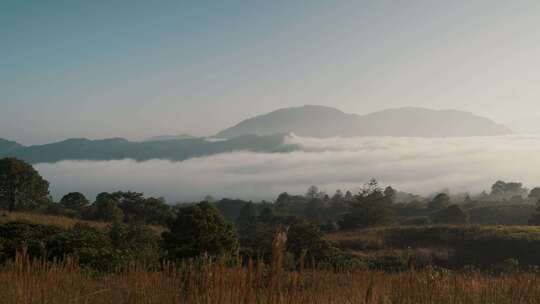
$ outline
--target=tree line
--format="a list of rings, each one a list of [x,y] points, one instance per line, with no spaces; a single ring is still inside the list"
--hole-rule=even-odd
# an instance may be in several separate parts
[[[68,254],[76,254],[80,261],[98,268],[110,267],[118,262],[133,259],[141,259],[155,263],[164,259],[177,261],[202,255],[237,255],[244,258],[257,258],[270,259],[276,233],[280,232],[287,236],[286,248],[287,258],[291,267],[305,260],[332,263],[352,263],[353,259],[323,237],[324,233],[386,225],[466,224],[473,216],[478,217],[475,210],[490,207],[521,205],[533,206],[528,223],[535,225],[540,223],[540,207],[535,212],[533,202],[540,201],[540,187],[529,190],[519,183],[498,181],[493,185],[490,193],[485,192],[477,195],[450,195],[444,191],[428,198],[398,191],[389,186],[382,188],[376,180],[369,181],[356,192],[338,190],[331,196],[314,186],[309,187],[304,195],[280,194],[274,202],[254,202],[235,199],[208,200],[198,203],[170,206],[163,198],[145,197],[143,193],[118,191],[110,193],[99,193],[92,203],[80,192],[67,193],[56,203],[49,195],[49,184],[31,165],[14,158],[0,159],[0,208],[10,212],[17,211],[27,211],[66,216],[76,219],[98,221],[109,223],[105,230],[81,224],[67,230],[26,223],[11,223],[0,226],[0,257],[11,257],[22,248],[34,255],[53,259]],[[159,234],[147,225],[162,227]],[[110,261],[105,265],[99,265],[104,261]]]

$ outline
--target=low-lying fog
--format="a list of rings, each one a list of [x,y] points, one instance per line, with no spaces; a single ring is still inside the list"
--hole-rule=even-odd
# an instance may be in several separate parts
[[[93,199],[98,192],[121,190],[139,191],[152,196],[164,196],[169,202],[198,200],[209,194],[217,198],[226,197],[258,200],[263,199],[272,200],[281,192],[304,193],[309,185],[317,185],[328,193],[339,189],[356,189],[371,177],[377,178],[383,185],[390,185],[400,190],[422,194],[428,194],[445,189],[455,192],[479,192],[490,187],[492,183],[498,179],[524,182],[529,187],[540,185],[540,137],[510,136],[506,137],[433,139],[415,138],[394,138],[318,139],[291,137],[289,141],[300,145],[300,151],[283,154],[237,152],[192,159],[180,162],[172,162],[165,160],[155,160],[140,162],[129,160],[107,161],[65,161],[53,164],[39,164],[35,167],[51,184],[52,193],[55,198],[72,191],[81,191]]]

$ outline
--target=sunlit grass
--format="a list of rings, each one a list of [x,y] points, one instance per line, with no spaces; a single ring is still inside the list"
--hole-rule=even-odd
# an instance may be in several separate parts
[[[73,218],[62,216],[50,215],[38,213],[26,212],[14,212],[0,211],[0,224],[9,222],[18,221],[25,221],[34,224],[48,225],[55,226],[60,228],[67,229],[72,228],[75,224],[80,223],[86,224],[98,228],[104,228],[110,225],[110,223],[97,221],[90,221]],[[154,231],[160,235],[165,229],[164,227],[156,225],[148,225]]]

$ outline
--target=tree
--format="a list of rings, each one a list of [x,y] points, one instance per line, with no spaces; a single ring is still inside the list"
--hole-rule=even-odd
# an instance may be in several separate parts
[[[349,191],[346,191],[344,198],[343,197],[344,202],[349,203],[353,201],[354,199],[354,197],[351,191],[347,190]]]
[[[22,161],[15,158],[5,158],[0,160],[0,202],[7,206],[10,212],[18,208],[32,208],[47,201],[47,197],[49,193],[49,183],[44,179],[40,175],[32,166]]]
[[[531,217],[528,222],[529,225],[536,226],[540,226],[540,200],[538,200],[536,204],[536,209],[532,216]]]
[[[318,187],[313,185],[308,188],[308,189],[305,196],[309,200],[313,199],[318,198],[320,197],[320,193]]]
[[[307,219],[313,223],[318,224],[320,224],[323,217],[324,209],[324,204],[322,200],[318,199],[314,198],[316,199],[311,199],[306,206],[305,210],[304,211],[304,215]]]
[[[236,222],[239,227],[244,228],[257,221],[257,212],[252,202],[248,202],[240,211],[239,217],[237,218]]]
[[[431,218],[433,223],[446,224],[462,224],[467,223],[468,219],[467,214],[463,211],[459,205],[454,204],[447,207],[439,211],[434,213]]]
[[[60,204],[64,207],[68,209],[78,210],[90,204],[86,197],[81,193],[77,192],[73,192],[68,194],[67,194],[60,199]]]
[[[237,219],[239,215],[241,210],[248,202],[243,200],[235,199],[230,199],[224,198],[217,202],[213,203],[221,213],[228,221],[233,222]]]
[[[318,227],[313,224],[303,220],[295,219],[290,223],[287,233],[287,251],[293,254],[298,260],[302,255],[309,260],[322,260],[330,257],[337,250],[329,242],[324,239],[323,234]]]
[[[164,247],[166,254],[169,259],[178,261],[187,258],[191,258],[206,254],[213,256],[220,256],[224,255],[235,254],[238,248],[238,240],[235,229],[232,224],[226,221],[217,208],[207,202],[203,202],[196,205],[182,208],[179,208],[177,217],[169,226],[170,231],[163,233]]]
[[[436,223],[455,224],[463,224],[468,222],[468,216],[459,205],[453,204],[433,214],[432,215],[432,222]]]
[[[385,197],[387,197],[391,203],[394,203],[395,199],[395,198],[397,194],[396,190],[394,189],[390,186],[389,185],[386,189],[385,187],[384,193]]]
[[[95,218],[99,220],[110,222],[122,222],[124,218],[124,214],[122,210],[118,206],[118,202],[114,198],[114,196],[108,193],[99,193],[96,199],[95,206]]]
[[[534,187],[530,192],[528,196],[528,198],[531,202],[535,202],[535,203],[539,201],[540,199],[540,187]]]
[[[514,182],[505,182],[499,180],[492,185],[491,192],[491,196],[498,198],[507,199],[517,195],[522,196],[526,196],[529,190],[525,188],[522,183]]]
[[[440,193],[433,198],[433,200],[428,203],[428,209],[431,211],[437,211],[442,209],[445,208],[450,205],[450,197],[445,193]]]
[[[266,207],[263,207],[257,219],[259,221],[265,223],[271,223],[274,221],[275,217],[275,215],[273,211],[269,206],[264,206]]]
[[[356,201],[352,203],[352,207],[349,213],[345,214],[340,223],[341,229],[361,228],[388,223],[391,220],[392,212],[390,208],[391,204],[390,197],[385,196],[375,180],[371,180],[356,197]]]
[[[339,188],[332,197],[331,199],[331,203],[334,204],[340,205],[343,204],[344,196],[343,192],[342,192]]]

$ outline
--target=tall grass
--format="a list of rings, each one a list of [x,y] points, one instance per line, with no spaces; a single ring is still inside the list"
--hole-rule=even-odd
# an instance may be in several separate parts
[[[158,271],[150,271],[138,265],[133,265],[112,273],[97,274],[81,270],[71,258],[58,262],[33,261],[19,254],[16,259],[3,265],[0,269],[0,304],[75,303],[117,304],[122,303],[185,303],[226,304],[251,303],[272,304],[299,303],[303,304],[390,303],[416,304],[429,303],[474,303],[509,304],[538,303],[540,296],[539,274],[533,273],[511,273],[498,276],[490,276],[477,272],[451,272],[428,269],[421,271],[412,270],[400,273],[388,273],[369,271],[337,272],[330,269],[287,271],[280,268],[281,258],[275,254],[273,265],[264,265],[259,262],[250,261],[246,265],[236,264],[223,260],[204,259],[179,265],[164,264]]]

